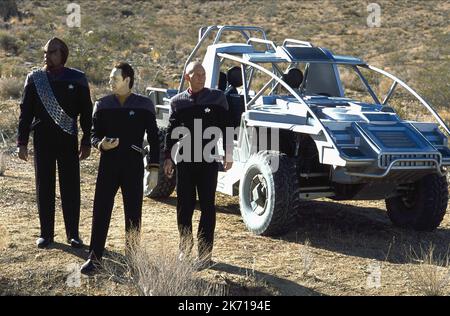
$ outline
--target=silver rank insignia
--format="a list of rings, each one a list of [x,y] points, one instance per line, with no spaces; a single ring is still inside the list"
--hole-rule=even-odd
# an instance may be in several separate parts
[[[73,88],[74,90],[74,86],[71,84],[69,84],[68,88],[72,90]]]
[[[205,110],[205,113],[209,113],[211,111],[210,108],[205,108],[204,112]]]
[[[132,109],[129,113],[130,116],[133,116],[135,113]]]

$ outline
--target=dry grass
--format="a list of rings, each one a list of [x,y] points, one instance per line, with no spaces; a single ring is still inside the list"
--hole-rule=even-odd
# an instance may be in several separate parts
[[[0,176],[3,176],[6,170],[6,161],[7,157],[5,152],[0,148]]]
[[[0,97],[4,99],[18,99],[21,95],[23,88],[23,81],[15,77],[1,77],[0,80]]]
[[[302,270],[303,276],[308,276],[314,264],[314,259],[313,255],[311,251],[311,244],[309,240],[310,239],[306,239],[303,246],[301,247],[300,252],[300,256],[302,260]]]
[[[193,284],[201,278],[212,284],[222,279],[232,295],[422,295],[425,283],[432,279],[429,275],[437,271],[444,273],[444,266],[422,263],[411,265],[404,252],[404,247],[411,245],[416,249],[422,242],[432,242],[437,248],[446,248],[450,240],[450,218],[448,214],[436,232],[423,235],[394,228],[386,219],[384,201],[313,202],[310,207],[303,207],[295,228],[301,236],[297,239],[297,232],[289,232],[279,239],[255,236],[247,231],[239,215],[237,198],[218,195],[217,240],[213,257],[219,264],[213,269],[196,273],[189,266],[178,272],[182,266],[177,262],[175,245],[177,241],[175,195],[163,201],[144,199],[143,216],[143,239],[152,243],[134,256],[120,257],[105,261],[115,270],[112,278],[82,279],[81,288],[68,288],[63,281],[68,277],[63,265],[84,263],[87,255],[83,249],[75,253],[63,243],[47,251],[38,250],[34,245],[39,229],[33,180],[34,176],[31,158],[27,164],[12,156],[7,162],[7,175],[0,178],[0,222],[9,230],[8,247],[0,252],[0,295],[108,295],[144,293],[158,295],[169,288],[168,282],[177,283],[174,275]],[[41,47],[50,36],[58,36],[66,40],[71,50],[68,66],[78,68],[87,73],[94,100],[109,92],[105,85],[113,62],[119,59],[130,61],[137,69],[136,91],[141,92],[148,85],[175,88],[184,62],[197,40],[198,26],[215,24],[258,25],[267,30],[269,38],[280,45],[285,37],[309,40],[316,46],[330,48],[334,53],[355,55],[398,76],[414,88],[432,104],[444,110],[449,100],[448,77],[449,48],[448,3],[441,1],[410,2],[379,0],[382,7],[382,28],[368,29],[365,24],[367,4],[355,1],[300,2],[296,1],[262,2],[249,0],[231,4],[226,1],[170,1],[123,2],[104,0],[94,1],[78,0],[82,7],[82,28],[69,29],[64,25],[66,3],[55,1],[24,1],[18,1],[20,11],[34,13],[25,20],[10,19],[7,30],[0,31],[3,42],[0,46],[0,76],[18,78],[21,90],[26,74],[43,61]],[[82,163],[82,208],[80,231],[86,241],[90,233],[95,176],[99,157],[95,151],[92,157]],[[0,128],[13,148],[18,116],[18,103],[16,99],[9,100],[11,93],[0,97]],[[111,254],[121,252],[124,228],[122,199],[118,194],[107,245]],[[383,282],[380,288],[366,289],[367,261],[382,262]],[[406,268],[418,277],[425,268],[432,270],[411,290]],[[56,239],[64,243],[63,219],[59,207],[57,213]],[[416,116],[411,103],[402,99],[398,87],[400,112]],[[375,86],[386,94],[391,82],[379,81]],[[120,14],[122,10],[132,11],[135,15],[126,18]],[[450,115],[447,110],[443,116],[448,122]],[[261,282],[267,282],[271,288],[264,287]],[[247,9],[237,12],[239,5]],[[190,288],[190,295],[199,290]],[[445,253],[442,249],[433,255]],[[256,12],[251,17],[246,12]],[[168,245],[156,244],[163,241]]]
[[[2,250],[7,246],[8,242],[8,233],[5,227],[4,227],[0,225],[0,250]]]
[[[445,256],[435,254],[435,247],[431,244],[427,249],[420,248],[419,255],[412,249],[410,255],[411,261],[418,265],[408,270],[408,275],[414,289],[423,295],[430,296],[441,296],[449,294],[450,276],[449,256],[448,251]]]
[[[0,31],[0,49],[4,50],[7,53],[15,55],[19,54],[19,53],[21,49],[21,45],[20,40],[4,31]]]
[[[116,257],[111,261],[105,261],[104,267],[107,274],[118,282],[127,284],[138,296],[213,296],[226,295],[227,291],[224,286],[207,282],[198,277],[193,260],[189,258],[179,259],[177,250],[169,248],[165,245],[161,244],[152,249],[142,245],[139,233],[134,232],[128,235],[126,253],[125,257],[121,258]]]
[[[3,139],[5,139],[7,143],[15,142],[19,117],[19,105],[17,100],[11,100],[1,101],[0,99],[0,146],[4,145]]]

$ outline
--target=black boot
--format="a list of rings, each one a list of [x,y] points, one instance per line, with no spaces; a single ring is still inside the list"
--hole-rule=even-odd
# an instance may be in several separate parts
[[[53,244],[53,238],[47,238],[41,237],[37,239],[36,242],[37,247],[42,249],[48,247],[52,242]]]
[[[82,248],[83,246],[83,241],[79,238],[71,238],[66,241],[71,245],[72,248]]]
[[[80,271],[82,274],[89,275],[93,274],[99,271],[101,267],[101,265],[99,261],[92,259],[88,259],[81,267]]]

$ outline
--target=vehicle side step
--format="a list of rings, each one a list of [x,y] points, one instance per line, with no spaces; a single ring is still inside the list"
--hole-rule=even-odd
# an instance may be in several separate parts
[[[312,192],[325,191],[332,190],[332,187],[328,186],[312,186],[310,187],[304,187],[300,188],[300,192],[302,193],[307,192]]]
[[[300,177],[304,178],[321,177],[328,177],[329,175],[329,173],[300,173]]]

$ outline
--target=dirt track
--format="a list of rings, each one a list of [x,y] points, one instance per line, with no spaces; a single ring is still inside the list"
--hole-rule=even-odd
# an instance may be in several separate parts
[[[294,229],[279,238],[272,238],[256,236],[247,231],[239,213],[238,199],[219,194],[217,198],[218,212],[215,249],[213,259],[218,263],[212,270],[200,272],[200,277],[215,283],[225,283],[231,286],[231,294],[248,295],[398,295],[423,294],[415,288],[411,276],[422,267],[415,262],[411,262],[411,248],[419,255],[421,247],[426,248],[430,242],[435,246],[435,255],[447,255],[450,238],[450,219],[448,214],[439,229],[432,233],[419,233],[393,228],[385,214],[384,201],[339,203],[326,200],[305,202]],[[73,250],[65,244],[65,235],[58,194],[55,244],[50,250],[38,250],[34,244],[39,232],[39,223],[35,204],[34,183],[34,170],[31,162],[22,162],[13,156],[9,158],[5,176],[0,177],[0,230],[6,230],[6,246],[0,253],[0,294],[97,295],[110,294],[121,295],[130,293],[126,287],[103,278],[81,278],[81,287],[69,287],[66,282],[76,266],[82,264],[87,255],[87,250]],[[178,240],[175,213],[176,197],[174,193],[170,198],[160,201],[145,199],[143,210],[143,240],[150,245],[176,247]],[[80,228],[82,238],[88,243],[90,235],[92,205],[98,157],[96,153],[82,164],[82,210]],[[124,223],[121,197],[119,193],[111,222],[107,246],[110,255],[123,252],[124,240]],[[369,265],[375,263],[381,268],[381,288],[368,288]],[[197,211],[195,215],[195,230],[199,215]],[[445,269],[434,267],[440,271]]]

